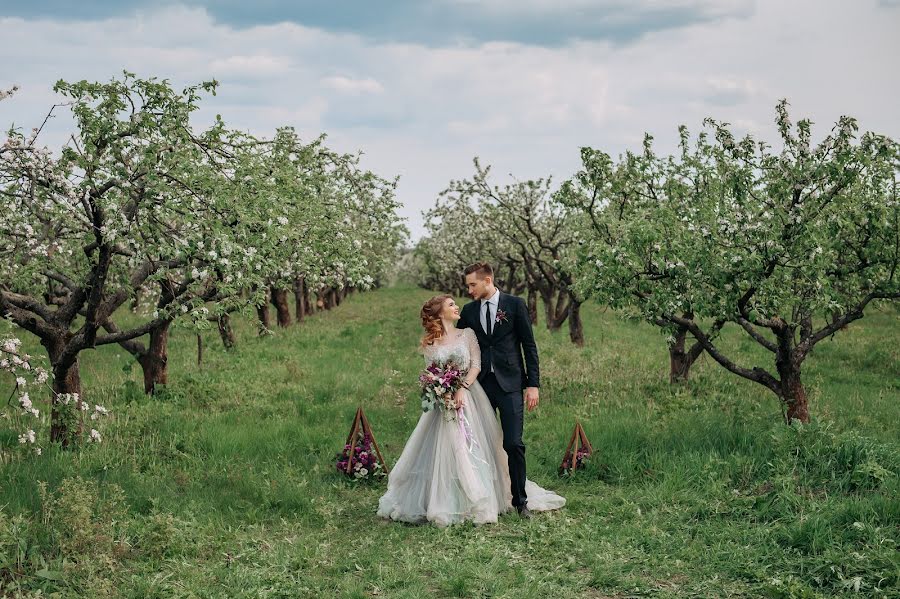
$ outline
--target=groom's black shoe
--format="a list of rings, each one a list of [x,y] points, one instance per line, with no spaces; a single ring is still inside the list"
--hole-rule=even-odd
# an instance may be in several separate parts
[[[521,519],[531,519],[533,515],[527,506],[518,506],[516,507],[518,514]]]

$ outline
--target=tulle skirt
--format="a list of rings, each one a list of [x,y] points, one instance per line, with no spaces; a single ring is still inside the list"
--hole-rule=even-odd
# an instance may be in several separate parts
[[[381,517],[412,523],[430,522],[441,527],[468,520],[479,524],[496,522],[499,515],[511,509],[511,491],[507,456],[502,446],[502,432],[489,400],[481,386],[476,381],[467,392],[467,401],[456,420],[446,421],[442,412],[432,411],[422,414],[399,459],[389,475],[387,492],[380,498],[377,513]],[[525,481],[529,510],[536,511],[557,509],[565,505],[565,499],[540,487],[531,481]]]

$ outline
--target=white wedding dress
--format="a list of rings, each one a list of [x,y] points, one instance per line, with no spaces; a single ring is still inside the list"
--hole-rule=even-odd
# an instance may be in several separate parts
[[[478,524],[498,522],[498,515],[511,509],[511,492],[507,456],[502,447],[502,431],[485,392],[476,380],[467,392],[466,404],[457,420],[447,421],[438,409],[423,413],[388,478],[388,491],[380,498],[377,513],[381,517],[412,523],[430,522],[441,527],[464,521],[472,521]],[[480,368],[480,352],[476,337],[471,328],[456,332],[456,337],[445,344],[428,346],[425,350],[426,363],[453,358],[464,367]],[[531,481],[526,481],[527,505],[531,511],[543,511],[561,508],[565,503],[565,499],[540,487]]]

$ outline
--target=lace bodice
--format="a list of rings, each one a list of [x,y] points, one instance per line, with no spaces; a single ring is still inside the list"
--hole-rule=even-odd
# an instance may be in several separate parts
[[[471,329],[463,329],[455,332],[456,338],[448,340],[443,340],[424,348],[424,356],[427,363],[434,361],[445,361],[451,358],[455,358],[463,368],[472,369],[481,369],[481,357],[480,350],[475,332]]]

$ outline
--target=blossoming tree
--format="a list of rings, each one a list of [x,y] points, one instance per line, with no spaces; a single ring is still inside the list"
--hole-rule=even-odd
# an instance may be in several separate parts
[[[324,146],[324,135],[310,143],[303,143],[292,128],[279,129],[273,141],[257,145],[248,164],[253,164],[256,172],[251,179],[257,187],[256,195],[265,199],[266,210],[265,233],[266,254],[272,257],[272,270],[267,280],[268,300],[257,305],[262,330],[269,330],[268,302],[275,306],[278,325],[284,327],[292,323],[287,294],[292,289],[295,295],[297,321],[312,311],[308,296],[314,291],[326,309],[338,304],[351,290],[371,288],[384,273],[406,235],[396,212],[400,206],[394,195],[396,184],[360,168],[358,156],[337,153]]]
[[[237,296],[240,289],[257,276],[256,258],[238,249],[255,243],[255,204],[238,194],[220,194],[223,157],[227,156],[228,133],[219,120],[206,132],[196,134],[188,120],[203,92],[214,92],[215,83],[205,83],[176,93],[167,83],[126,74],[122,80],[107,83],[59,82],[54,89],[67,98],[78,129],[57,157],[36,143],[37,129],[30,137],[13,130],[0,150],[0,312],[22,328],[36,335],[49,354],[55,397],[81,393],[77,358],[83,350],[151,335],[145,368],[145,381],[160,382],[166,365],[164,350],[169,324],[178,316],[206,317],[206,302]],[[113,323],[115,311],[141,288],[161,288],[156,312],[138,324],[121,329]],[[69,433],[54,399],[50,440],[66,442]]]
[[[274,302],[282,325],[289,323],[285,289],[302,273],[312,272],[336,290],[372,285],[402,237],[391,183],[359,169],[357,158],[330,152],[320,140],[303,145],[289,127],[278,131],[273,140],[262,140],[226,128],[220,118],[206,131],[196,133],[189,121],[203,91],[214,92],[214,82],[175,93],[167,83],[125,75],[123,80],[104,84],[60,82],[55,89],[68,98],[78,129],[57,159],[32,136],[11,131],[0,162],[6,211],[0,225],[12,241],[2,248],[9,259],[0,282],[2,312],[52,345],[51,358],[60,353],[57,370],[69,372],[71,386],[77,389],[77,351],[113,342],[127,349],[142,367],[146,392],[168,382],[167,347],[170,326],[178,320],[203,328],[216,321],[227,345],[233,342],[227,316],[233,311]],[[147,321],[127,328],[117,325],[116,309],[139,295],[154,308],[138,315]],[[72,344],[65,336],[79,317],[85,320]],[[85,299],[95,293],[95,304]]]
[[[568,320],[570,339],[574,344],[583,345],[584,337],[580,308],[583,301],[577,293],[572,275],[574,264],[574,250],[578,242],[577,215],[554,199],[551,193],[551,179],[528,180],[502,186],[492,186],[489,181],[490,167],[482,167],[477,158],[474,162],[475,174],[471,180],[453,181],[448,191],[459,195],[464,201],[476,203],[479,213],[478,218],[494,236],[505,241],[522,267],[527,288],[540,296],[544,304],[546,325],[550,331],[558,331]]]
[[[419,285],[427,289],[434,289],[462,296],[467,294],[463,273],[466,266],[484,260],[492,265],[496,284],[507,292],[519,295],[528,290],[527,283],[521,260],[512,244],[485,221],[469,197],[454,193],[450,188],[441,193],[434,207],[424,213],[427,235],[420,240],[415,248],[412,261],[408,266],[414,271],[412,275]],[[533,322],[536,315],[534,293],[529,293],[529,306]]]
[[[777,122],[782,146],[778,152],[749,136],[738,141],[724,123],[706,120],[711,136],[704,132],[692,143],[682,127],[680,155],[662,158],[654,153],[648,138],[642,156],[629,155],[616,165],[607,154],[588,148],[582,150],[583,170],[559,192],[561,200],[586,214],[588,239],[579,255],[582,288],[612,305],[637,307],[649,321],[692,335],[700,346],[728,371],[764,386],[782,400],[786,421],[810,419],[807,395],[800,369],[815,345],[861,317],[872,302],[900,298],[900,207],[897,196],[898,144],[885,136],[869,133],[859,136],[856,120],[844,116],[820,143],[812,144],[811,123],[805,119],[792,126],[785,101],[777,106]],[[717,345],[715,333],[723,323],[733,323],[772,356],[771,367],[742,365]]]
[[[528,303],[533,323],[537,320],[537,298],[543,299],[547,328],[552,331],[559,330],[568,319],[571,340],[580,346],[584,339],[580,313],[581,300],[577,294],[572,274],[577,236],[575,222],[577,215],[554,200],[550,192],[550,180],[530,180],[500,187],[489,184],[490,167],[484,167],[475,159],[475,175],[470,179],[453,181],[441,195],[436,207],[425,216],[431,235],[420,243],[421,253],[427,258],[426,272],[436,275],[437,280],[451,279],[462,280],[459,274],[466,265],[478,260],[487,260],[502,267],[496,270],[498,285],[513,293],[528,292]]]

